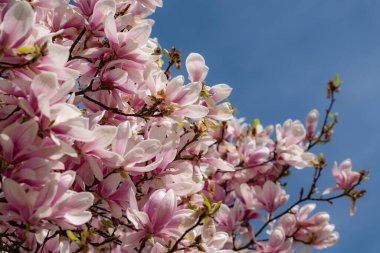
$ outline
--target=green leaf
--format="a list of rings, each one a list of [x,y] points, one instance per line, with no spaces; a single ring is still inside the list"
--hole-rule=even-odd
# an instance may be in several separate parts
[[[260,126],[260,121],[257,117],[256,120],[255,118],[252,124],[253,128],[256,128],[259,124]]]
[[[203,194],[202,193],[202,197],[204,201],[204,205],[207,209],[207,213],[210,213],[212,208],[211,205],[210,200]]]
[[[101,221],[102,225],[108,228],[114,228],[114,226],[112,222],[110,220],[102,219]]]
[[[188,204],[188,208],[192,210],[197,211],[198,210],[198,206],[195,205],[190,202]]]
[[[186,235],[186,237],[189,242],[193,242],[194,240],[188,232]]]
[[[337,73],[336,75],[333,84],[334,82],[334,87],[337,88],[340,86],[341,82],[339,74]]]
[[[201,215],[201,220],[200,224],[204,224],[207,220],[208,219],[210,218],[206,215],[203,217]]]
[[[32,52],[34,51],[30,48],[25,47],[21,47],[17,49],[19,53],[26,54],[34,53]]]
[[[220,201],[218,202],[216,202],[218,203],[214,205],[212,214],[216,214],[219,210],[221,206],[222,202]]]
[[[66,230],[66,234],[68,237],[70,239],[76,242],[80,242],[79,238],[77,238],[75,234],[70,230]]]
[[[86,244],[88,235],[89,235],[88,230],[83,230],[81,233],[81,240],[82,244]]]
[[[171,57],[169,51],[166,49],[163,50],[166,57],[170,59]]]
[[[34,43],[35,55],[40,55],[41,53],[41,49],[37,43]]]

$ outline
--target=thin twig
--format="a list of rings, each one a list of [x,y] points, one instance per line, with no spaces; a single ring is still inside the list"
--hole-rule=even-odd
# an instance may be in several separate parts
[[[82,38],[86,31],[86,27],[85,29],[84,27],[76,39],[71,46],[69,50],[69,57],[68,61],[69,60],[73,59],[72,53],[75,47],[80,40]]]

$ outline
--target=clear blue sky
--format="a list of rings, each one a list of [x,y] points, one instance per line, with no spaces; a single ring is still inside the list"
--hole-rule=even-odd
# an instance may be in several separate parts
[[[358,212],[354,218],[349,216],[349,200],[343,200],[333,207],[326,205],[321,206],[331,212],[332,221],[341,233],[341,239],[336,247],[320,251],[324,253],[357,253],[379,253],[380,233],[377,232],[380,225],[379,218],[380,200],[379,196],[380,116],[380,0],[290,0],[284,1],[232,0],[166,0],[163,9],[158,9],[153,17],[156,21],[153,34],[158,37],[162,46],[169,48],[174,45],[182,49],[184,56],[191,52],[198,52],[204,55],[210,70],[207,84],[227,83],[233,87],[232,103],[238,108],[239,116],[245,116],[249,121],[259,117],[264,124],[282,122],[288,118],[303,119],[310,109],[316,108],[323,112],[327,104],[325,97],[326,82],[339,72],[344,83],[335,108],[341,116],[332,143],[322,149],[330,164],[335,160],[341,161],[350,156],[356,169],[366,168],[371,170],[371,179],[365,184],[369,194],[359,202]],[[293,184],[301,185],[308,179],[296,173]],[[329,166],[325,173],[330,174],[331,170]]]

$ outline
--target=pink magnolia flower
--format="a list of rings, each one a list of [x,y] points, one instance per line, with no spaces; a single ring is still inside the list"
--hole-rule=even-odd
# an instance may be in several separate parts
[[[192,53],[187,57],[186,62],[186,68],[189,75],[189,80],[193,82],[203,82],[208,74],[209,68],[205,65],[205,61],[203,57],[199,54],[195,53]]]
[[[226,171],[233,171],[235,170],[233,166],[219,157],[212,149],[209,149],[215,141],[209,138],[203,138],[187,146],[186,150],[183,150],[182,155],[193,157],[194,170],[200,170],[195,173],[200,173],[207,174],[217,170]],[[182,138],[177,149],[180,150],[184,147],[183,146],[188,144],[189,139],[194,138],[194,133],[189,133],[186,138]]]
[[[255,188],[245,183],[242,183],[239,188],[236,189],[236,192],[237,196],[241,199],[245,206],[248,210],[256,211],[262,206],[259,202],[256,197],[256,192]]]
[[[169,164],[166,169],[157,175],[160,179],[160,183],[164,185],[167,189],[171,189],[175,191],[177,196],[185,196],[189,195],[194,194],[200,191],[204,188],[204,182],[198,179],[192,163],[188,161],[176,161]],[[150,186],[148,182],[147,187]]]
[[[263,186],[264,187],[255,186],[254,188],[255,192],[255,196],[257,200],[259,203],[260,207],[270,213],[274,211],[284,204],[288,201],[289,197],[279,184],[280,183],[275,183],[271,181],[267,181]]]
[[[242,203],[239,201],[235,201],[234,206],[231,208],[224,204],[222,204],[218,213],[216,217],[218,231],[224,231],[230,234],[237,230],[241,224],[244,220],[245,216],[245,214]]]
[[[107,14],[105,19],[99,19],[100,24],[104,21],[104,32],[110,43],[110,48],[117,57],[117,60],[109,62],[106,68],[116,67],[127,72],[129,78],[136,82],[139,82],[143,81],[144,68],[144,64],[155,57],[150,54],[154,52],[146,47],[150,36],[152,23],[147,21],[140,23],[127,32],[118,32],[115,20],[111,10],[110,14]],[[111,53],[107,48],[106,50],[85,53],[84,56],[89,57],[97,57],[106,52]],[[97,9],[104,15],[104,11],[100,8]]]
[[[225,121],[229,120],[233,118],[234,109],[233,108],[229,102],[220,102],[222,101],[229,96],[229,95],[232,90],[228,85],[224,84],[220,84],[212,87],[209,91],[210,94],[213,94],[209,98],[206,94],[204,97],[204,104],[208,106],[207,107],[209,111],[208,116],[209,117],[216,120]]]
[[[264,127],[257,119],[251,125],[233,117],[234,109],[227,100],[233,89],[227,84],[208,85],[206,79],[209,70],[203,57],[192,52],[185,61],[189,84],[183,76],[171,77],[168,73],[172,64],[180,65],[179,53],[168,55],[156,38],[150,38],[154,21],[146,18],[163,4],[163,0],[74,0],[74,4],[67,0],[0,0],[0,244],[3,251],[70,253],[82,251],[94,252],[103,251],[118,253],[137,251],[143,253],[190,252],[231,253],[236,251],[262,253],[291,253],[295,248],[306,244],[317,249],[332,246],[339,236],[325,211],[310,215],[316,205],[296,206],[256,232],[260,233],[266,230],[269,237],[261,234],[259,240],[255,237],[256,219],[269,220],[278,209],[288,201],[280,172],[293,166],[299,169],[314,165],[315,156],[308,152],[308,143],[315,141],[319,114],[315,109],[308,114],[305,127],[298,121],[289,120],[276,127],[276,138],[272,139],[273,126]],[[352,171],[350,160],[332,168],[337,186],[326,191],[343,190],[360,197],[361,191],[352,191],[363,175]],[[330,92],[336,91],[336,85],[329,84]],[[310,253],[307,247],[297,253]]]
[[[162,7],[163,5],[163,1],[161,0],[136,0],[136,2],[142,5],[146,8],[150,10],[150,11],[154,11],[156,8],[157,7]]]
[[[166,100],[174,107],[174,112],[170,115],[175,116],[183,116],[193,118],[201,118],[207,115],[208,111],[206,107],[197,104],[198,100],[200,99],[200,95],[202,87],[201,83],[191,83],[185,86],[182,85],[184,80],[182,77],[178,77],[169,82],[168,86],[166,87],[165,94]],[[175,108],[178,108],[177,111]]]
[[[128,206],[127,201],[129,195],[128,194],[131,187],[131,183],[123,180],[119,173],[113,173],[106,178],[98,184],[98,190],[97,188],[98,193],[104,200],[108,205],[114,218],[118,218],[122,217],[123,210],[126,210]]]
[[[287,238],[285,233],[282,227],[278,226],[279,227],[274,228],[270,233],[269,241],[267,243],[259,242],[257,244],[258,248],[258,252],[263,253],[292,253],[291,249],[293,241],[290,237],[290,239]]]
[[[341,190],[349,190],[353,188],[359,181],[362,175],[358,172],[352,171],[352,166],[351,161],[352,160],[348,159],[346,160],[345,160],[338,166],[337,162],[334,163],[334,166],[332,172],[336,180],[336,185],[335,187],[326,189],[323,193],[324,196],[324,194],[328,194],[334,191]]]
[[[296,232],[297,228],[297,220],[295,215],[290,213],[287,213],[279,219],[278,224],[278,226],[280,226],[283,228],[285,235],[291,237]]]
[[[192,231],[192,238],[196,238],[199,234],[201,236],[202,240],[201,246],[204,251],[204,252],[217,253],[228,253],[232,251],[227,250],[223,250],[224,246],[227,242],[229,238],[229,234],[223,231],[216,231],[215,225],[213,219],[208,219],[203,225],[203,226],[196,230]],[[192,250],[194,251],[189,251],[192,252],[200,252],[197,250]]]
[[[153,97],[153,101],[151,97],[144,98],[147,104],[153,104],[157,101],[161,101],[158,107],[163,114],[180,121],[185,117],[195,118],[196,119],[205,117],[209,110],[204,106],[199,104],[202,87],[201,83],[195,82],[185,85],[183,76],[178,76],[168,81],[164,74],[162,73],[156,76],[149,76],[146,82],[146,84],[149,90],[149,95]]]
[[[318,110],[314,109],[307,114],[306,123],[306,127],[307,131],[306,136],[307,138],[311,138],[313,135],[317,127],[319,119],[319,114]]]
[[[155,139],[149,139],[145,140],[134,135],[129,123],[127,121],[118,125],[117,133],[115,139],[112,144],[112,151],[123,157],[123,161],[121,165],[123,167],[128,171],[133,172],[146,172],[151,171],[155,169],[161,164],[162,158],[149,163],[148,162],[156,157],[156,156],[161,150],[161,144],[159,140]]]
[[[173,190],[163,191],[165,190],[158,190],[151,194],[149,198],[140,211],[136,200],[134,191],[131,189],[129,193],[129,200],[130,208],[127,208],[127,217],[132,223],[135,228],[141,230],[126,237],[124,241],[124,245],[133,245],[140,242],[140,240],[150,235],[162,238],[168,238],[174,234],[176,235],[180,234],[178,227],[185,217],[183,212],[177,210],[177,197]]]
[[[16,48],[23,44],[30,35],[34,24],[35,14],[32,8],[29,3],[21,1],[23,2],[9,2],[10,8],[3,8],[6,12],[2,14],[2,22],[0,28],[0,47],[6,49]]]
[[[93,131],[93,136],[96,138],[92,141],[86,142],[78,148],[81,153],[81,157],[84,163],[81,167],[78,173],[81,177],[87,184],[91,184],[93,182],[93,178],[88,173],[89,168],[97,180],[102,181],[103,179],[103,167],[108,166],[114,168],[122,165],[123,159],[119,154],[111,150],[111,145],[116,136],[117,132],[117,127],[111,126],[97,126]]]
[[[131,11],[132,15],[144,18],[150,15],[156,11],[154,10],[158,7],[162,7],[163,5],[163,1],[161,0],[135,0],[132,5],[131,7]]]
[[[36,189],[41,189],[49,178],[51,171],[64,171],[65,167],[63,163],[59,161],[55,160],[50,160],[38,157],[34,157],[27,160],[17,163],[12,167],[7,169],[4,173],[4,176],[13,180],[19,183],[24,183]]]
[[[59,32],[62,40],[60,44],[64,45],[71,42],[71,40],[75,40],[77,35],[79,34],[84,27],[85,23],[84,17],[76,11],[69,7],[67,1],[55,0],[44,0],[39,2],[38,6],[45,5],[42,7],[55,10],[53,11],[45,11],[44,13],[45,15],[43,21],[41,20],[52,32]],[[33,5],[37,4],[35,1]]]
[[[228,123],[226,134],[228,138],[230,135],[233,139],[238,140],[240,136],[242,136],[249,131],[249,129],[248,124],[243,121],[246,119],[242,118],[239,118],[241,119],[234,118],[229,121],[229,125]]]
[[[303,125],[298,121],[286,120],[282,126],[278,124],[276,126],[276,138],[277,142],[276,149],[276,154],[277,161],[283,164],[293,166],[298,169],[302,169],[310,165],[311,161],[315,160],[315,156],[311,153],[305,151],[305,147],[302,146],[304,140],[306,135],[306,131]]]
[[[44,225],[43,221],[52,221],[61,226],[70,227],[84,224],[91,219],[91,213],[86,211],[93,203],[94,198],[92,194],[88,192],[79,193],[69,190],[75,178],[75,173],[72,171],[68,171],[61,174],[57,173],[51,174],[49,181],[42,189],[38,190],[19,184],[11,179],[6,178],[3,185],[4,195],[8,203],[1,203],[0,208],[1,218],[5,221],[26,222],[34,226],[40,227]]]
[[[95,4],[100,1],[92,0],[75,0],[73,1],[75,5],[78,9],[78,13],[79,11],[83,16],[88,17],[90,17],[92,14],[94,10]]]
[[[50,141],[45,141],[37,135],[38,129],[38,125],[35,120],[31,119],[21,124],[21,118],[16,121],[3,129],[0,135],[0,143],[2,158],[9,163],[15,164],[34,158],[38,157],[39,158],[58,159],[63,155],[59,155],[56,157],[54,157],[61,148]]]
[[[104,30],[106,29],[104,29],[105,23],[104,24],[105,19],[109,16],[112,17],[115,15],[116,11],[116,4],[115,0],[100,0],[98,1],[87,1],[81,4],[79,2],[80,9],[85,12],[90,13],[92,12],[87,29],[91,31],[96,35],[100,35],[98,36],[105,35],[99,31]],[[90,4],[88,5],[86,7],[86,4]]]
[[[243,150],[244,158],[244,164],[245,168],[254,167],[264,163],[270,160],[270,150],[268,147],[258,146],[257,145],[255,140],[249,139],[248,139],[246,143],[242,147],[244,151]]]
[[[212,87],[208,91],[211,95],[209,98],[208,95],[204,96],[204,104],[208,109],[208,113],[207,115],[211,118],[218,120],[228,120],[232,118],[233,111],[231,105],[227,102],[222,103],[217,105],[217,103],[223,100],[228,97],[232,90],[232,88],[225,84],[219,84]],[[189,75],[189,80],[200,83],[204,82],[209,70],[205,63],[204,58],[199,54],[195,53],[191,53],[186,60],[186,68]]]
[[[297,221],[297,229],[294,235],[295,238],[300,241],[309,244],[318,249],[329,247],[335,244],[339,238],[339,233],[335,231],[335,226],[329,223],[329,214],[325,212],[320,212],[316,214],[310,218],[308,218],[309,214],[315,209],[316,205],[314,204],[309,204],[300,208],[297,206],[291,211],[295,214]]]

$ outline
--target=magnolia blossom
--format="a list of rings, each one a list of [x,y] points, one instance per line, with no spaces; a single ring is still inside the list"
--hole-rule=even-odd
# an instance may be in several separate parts
[[[291,252],[292,240],[293,239],[287,239],[285,234],[282,228],[281,227],[277,227],[271,231],[268,243],[266,244],[262,243],[258,243],[258,252],[263,253],[286,253]]]
[[[270,213],[274,211],[288,201],[289,197],[281,187],[280,185],[275,183],[271,181],[267,181],[264,185],[263,187],[256,186],[254,187],[255,195],[254,195],[258,202],[260,207],[264,209],[268,212]]]
[[[1,203],[0,207],[1,215],[3,221],[12,221],[16,222],[21,221],[26,222],[32,225],[40,226],[42,222],[54,221],[65,227],[70,227],[70,225],[82,225],[91,219],[91,213],[86,210],[93,204],[94,198],[92,194],[87,192],[77,193],[69,190],[76,174],[70,170],[62,174],[57,173],[53,174],[49,177],[49,183],[40,191],[36,191],[21,185],[11,179],[5,179],[3,183],[4,196],[8,203]]]
[[[177,198],[173,190],[166,191],[160,190],[153,193],[140,211],[136,201],[134,192],[130,189],[129,196],[129,202],[130,208],[127,209],[127,217],[136,229],[141,231],[127,235],[123,243],[130,246],[140,242],[145,236],[151,235],[165,239],[170,238],[174,234],[180,233],[177,229],[187,214],[179,210],[177,212]]]
[[[308,243],[312,245],[318,249],[325,248],[331,246],[335,244],[339,238],[339,233],[335,231],[335,226],[329,223],[329,214],[325,212],[320,212],[316,214],[310,218],[308,218],[309,214],[315,209],[316,205],[314,204],[309,204],[300,208],[298,206],[293,209],[297,220],[297,229],[293,236],[299,241]]]
[[[312,137],[314,133],[317,128],[318,123],[319,119],[319,114],[318,110],[314,109],[307,114],[306,122],[306,126],[307,132],[306,137],[310,138]]]
[[[361,174],[358,172],[352,171],[352,166],[351,161],[352,160],[349,159],[345,160],[338,166],[337,162],[334,163],[334,166],[332,170],[332,173],[336,180],[336,185],[335,187],[326,189],[323,194],[328,194],[334,191],[339,190],[350,190],[358,183],[360,178],[361,178]]]
[[[276,132],[277,144],[276,148],[278,153],[277,160],[282,161],[282,159],[286,163],[299,169],[310,166],[310,162],[316,157],[311,153],[305,151],[305,147],[302,146],[304,140],[306,135],[306,131],[303,125],[298,121],[294,121],[288,120],[284,122],[283,126],[279,125],[280,124],[276,125]]]
[[[153,20],[148,17],[164,4],[162,0],[13,0],[0,3],[0,252],[68,253],[72,252],[157,253],[213,252],[218,253],[242,252],[271,253],[291,253],[297,247],[308,245],[297,253],[309,253],[311,248],[320,249],[334,245],[339,237],[328,213],[321,212],[309,217],[316,204],[309,204],[301,207],[296,204],[317,200],[332,202],[343,196],[349,196],[354,204],[366,191],[357,189],[365,174],[352,171],[350,159],[332,167],[337,186],[324,191],[344,190],[344,194],[327,197],[318,195],[316,188],[325,162],[312,153],[313,146],[330,140],[335,122],[326,121],[318,132],[319,112],[315,109],[308,113],[305,126],[298,120],[288,120],[281,124],[264,126],[258,118],[251,123],[242,118],[235,118],[235,109],[228,100],[233,88],[225,83],[209,83],[207,79],[210,70],[204,57],[197,53],[191,53],[183,60],[179,49],[163,49],[157,38],[152,38]],[[295,198],[291,198],[285,187],[293,170],[314,167],[315,174],[310,188],[306,185]],[[176,75],[172,68],[181,69],[185,70],[184,75]],[[339,90],[329,82],[329,94]]]

